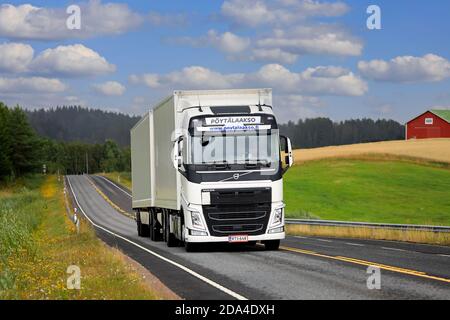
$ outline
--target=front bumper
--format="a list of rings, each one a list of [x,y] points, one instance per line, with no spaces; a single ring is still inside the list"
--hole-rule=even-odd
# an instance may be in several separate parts
[[[185,237],[185,241],[191,243],[228,243],[228,237],[224,237],[202,236],[198,236],[186,235]],[[284,240],[286,237],[285,231],[281,233],[269,234],[268,233],[263,235],[253,236],[248,236],[249,242],[256,241]]]

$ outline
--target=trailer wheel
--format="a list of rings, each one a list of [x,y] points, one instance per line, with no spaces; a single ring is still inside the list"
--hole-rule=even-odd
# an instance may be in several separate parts
[[[140,218],[140,213],[138,210],[136,213],[135,211],[136,217],[137,228],[138,236],[142,237],[141,232],[141,226],[142,224]]]
[[[265,250],[270,251],[275,251],[279,250],[280,244],[280,240],[271,240],[269,241],[264,241],[265,249]]]
[[[157,237],[156,218],[153,209],[150,209],[149,213],[149,217],[150,221],[149,220],[150,233],[150,237],[151,241],[155,241],[156,242]]]

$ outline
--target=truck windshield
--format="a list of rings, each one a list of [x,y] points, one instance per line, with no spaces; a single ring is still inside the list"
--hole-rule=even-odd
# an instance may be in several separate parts
[[[218,133],[205,133],[191,136],[190,153],[191,157],[190,162],[196,165],[221,164],[259,164],[268,166],[279,162],[280,157],[279,140],[279,135],[278,130],[265,130],[263,131],[254,131]]]

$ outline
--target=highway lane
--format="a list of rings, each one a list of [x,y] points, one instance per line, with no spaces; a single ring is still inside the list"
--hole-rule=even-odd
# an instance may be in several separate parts
[[[193,270],[199,274],[241,296],[250,299],[450,299],[450,283],[439,280],[425,278],[402,272],[382,270],[381,290],[369,290],[366,285],[367,277],[367,266],[361,264],[314,255],[318,253],[332,257],[340,256],[352,258],[420,271],[441,278],[448,279],[450,262],[448,247],[409,246],[404,250],[405,244],[380,242],[368,242],[353,240],[303,238],[289,237],[282,246],[308,252],[283,251],[275,252],[265,252],[261,248],[218,246],[207,248],[206,252],[186,253],[183,248],[168,248],[162,243],[156,243],[137,237],[135,222],[117,212],[99,195],[86,177],[69,177],[70,182],[82,208],[96,223],[161,255]],[[151,256],[145,251],[115,238],[116,243],[121,249],[146,267],[183,298],[192,299],[212,299],[235,298],[199,279],[191,276],[182,270],[168,266],[166,262]],[[96,183],[97,187],[115,203],[130,212],[131,203],[127,189],[124,193],[111,183],[99,177],[93,177],[92,181]],[[112,240],[105,236],[103,231],[99,231],[99,236],[107,242]]]

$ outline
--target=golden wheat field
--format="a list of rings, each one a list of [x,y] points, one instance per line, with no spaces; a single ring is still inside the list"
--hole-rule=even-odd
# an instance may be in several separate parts
[[[331,158],[340,158],[357,157],[376,154],[390,156],[414,158],[430,161],[450,163],[450,139],[430,139],[426,140],[392,141],[384,142],[370,143],[340,146],[327,147],[311,149],[300,149],[294,151],[294,158],[296,163]]]

